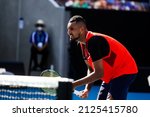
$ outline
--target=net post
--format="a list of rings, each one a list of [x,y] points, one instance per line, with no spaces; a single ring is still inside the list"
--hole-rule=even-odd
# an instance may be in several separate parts
[[[59,86],[57,90],[57,100],[72,100],[72,82],[59,82]]]

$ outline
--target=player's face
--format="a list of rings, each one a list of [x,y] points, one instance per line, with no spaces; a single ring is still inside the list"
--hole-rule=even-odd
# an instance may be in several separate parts
[[[81,29],[80,25],[79,25],[75,23],[70,23],[69,21],[67,28],[68,31],[67,31],[70,38],[70,40],[80,41],[81,37],[81,32],[80,29],[81,31],[80,27]]]

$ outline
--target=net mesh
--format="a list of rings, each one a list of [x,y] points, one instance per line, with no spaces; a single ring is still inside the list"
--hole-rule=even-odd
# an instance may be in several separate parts
[[[0,100],[51,100],[72,99],[71,95],[72,91],[71,92],[72,86],[72,79],[56,77],[55,78],[51,78],[45,77],[45,78],[38,76],[28,76],[10,75],[0,75]],[[45,90],[46,89],[48,90]]]

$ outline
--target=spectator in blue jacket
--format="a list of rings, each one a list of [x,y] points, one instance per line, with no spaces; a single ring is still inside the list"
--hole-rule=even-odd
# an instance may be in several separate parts
[[[39,19],[35,24],[36,30],[33,32],[32,33],[30,39],[30,43],[32,44],[31,49],[31,61],[32,59],[34,61],[34,65],[32,69],[35,70],[39,68],[42,70],[43,70],[46,64],[48,57],[48,45],[49,37],[48,33],[44,30],[45,26],[45,24],[43,20],[41,19]],[[40,61],[38,64],[38,56],[36,55],[41,54],[42,56]]]

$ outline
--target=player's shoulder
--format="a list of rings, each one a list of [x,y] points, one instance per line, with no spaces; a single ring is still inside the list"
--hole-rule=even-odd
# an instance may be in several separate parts
[[[89,44],[103,43],[107,43],[107,41],[103,36],[97,35],[95,35],[91,37],[87,42]]]

